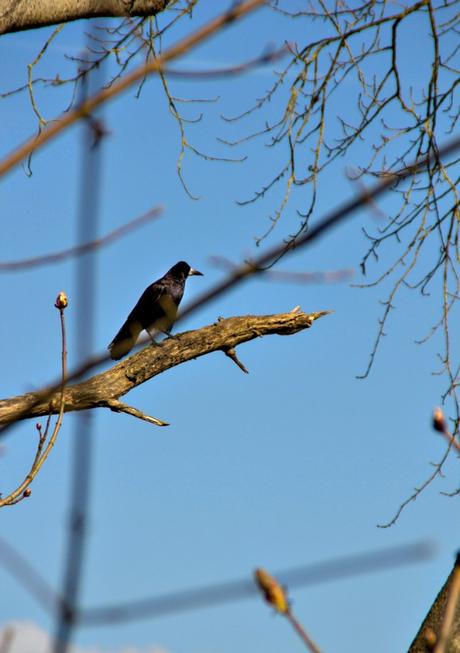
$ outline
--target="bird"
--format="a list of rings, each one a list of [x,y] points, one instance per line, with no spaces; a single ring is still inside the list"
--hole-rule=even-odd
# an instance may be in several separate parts
[[[108,347],[112,360],[118,360],[130,352],[134,346],[142,330],[146,330],[154,343],[154,333],[162,332],[170,335],[170,331],[177,318],[178,307],[181,301],[184,291],[186,279],[190,276],[197,275],[202,276],[204,275],[184,261],[179,261],[162,277],[147,287]]]

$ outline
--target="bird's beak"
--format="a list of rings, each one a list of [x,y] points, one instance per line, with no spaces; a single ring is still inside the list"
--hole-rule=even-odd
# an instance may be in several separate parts
[[[205,276],[201,272],[193,268],[190,268],[190,270],[188,276],[194,276],[192,275],[201,276]]]

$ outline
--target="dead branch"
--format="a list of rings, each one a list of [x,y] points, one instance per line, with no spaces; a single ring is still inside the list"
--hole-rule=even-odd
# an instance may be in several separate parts
[[[251,275],[264,273],[267,265],[271,266],[282,256],[307,245],[321,237],[337,224],[352,216],[356,210],[360,209],[371,199],[381,196],[390,188],[392,184],[405,179],[431,161],[430,157],[416,161],[397,174],[390,174],[380,180],[370,188],[338,206],[326,215],[295,242],[287,246],[284,240],[252,260],[239,264],[224,280],[205,292],[192,302],[180,313],[176,324],[197,309],[233,287],[248,279]],[[0,401],[0,432],[3,436],[5,431],[15,422],[37,414],[45,414],[33,412],[38,404],[48,406],[49,399],[59,387],[59,383],[40,391],[8,400]],[[87,360],[76,370],[68,375],[68,380],[72,381],[109,359],[109,355],[100,355]],[[447,157],[460,148],[460,137],[452,139],[438,150],[438,158]],[[2,420],[2,410],[5,411],[5,401],[12,402],[18,402],[10,417],[8,409]]]
[[[107,406],[114,412],[122,412],[138,418],[147,422],[154,424],[158,426],[167,426],[170,424],[152,416],[146,414],[139,410],[124,403],[116,399],[112,399],[107,402]]]
[[[77,3],[73,0],[35,0],[31,2],[17,2],[17,0],[0,0],[0,34],[20,31],[69,22],[82,19],[88,19],[100,17],[118,17],[153,16],[165,10],[171,0],[96,0],[81,0]]]
[[[175,366],[216,351],[231,349],[254,338],[272,334],[290,335],[310,327],[316,319],[327,315],[330,311],[321,311],[308,314],[300,312],[260,316],[244,316],[228,318],[197,330],[185,332],[167,339],[160,344],[149,346],[106,371],[80,383],[66,387],[64,395],[64,412],[68,412],[102,407],[113,409],[113,400],[117,400],[135,387]],[[60,399],[60,392],[56,391],[51,395],[47,391],[24,394],[20,396],[0,400],[0,424],[6,425],[22,419],[57,413],[59,409]]]

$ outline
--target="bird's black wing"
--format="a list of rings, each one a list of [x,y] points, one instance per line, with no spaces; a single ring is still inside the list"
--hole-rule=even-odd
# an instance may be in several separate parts
[[[153,328],[163,331],[168,329],[174,321],[177,308],[172,296],[169,280],[162,278],[147,287],[108,347],[112,359],[117,360],[126,355],[134,346],[142,330]]]

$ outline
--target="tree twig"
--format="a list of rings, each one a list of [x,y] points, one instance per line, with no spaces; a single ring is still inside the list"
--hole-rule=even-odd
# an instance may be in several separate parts
[[[36,454],[29,472],[19,486],[4,498],[0,498],[0,508],[7,505],[14,505],[31,494],[30,485],[40,470],[54,445],[61,427],[65,406],[65,402],[64,398],[67,373],[67,356],[66,335],[64,311],[67,306],[67,298],[64,292],[60,292],[57,298],[55,306],[59,310],[61,330],[61,387],[56,399],[58,418],[54,427],[53,432],[43,452],[42,450],[48,434],[49,424],[49,420],[44,433],[41,432],[41,427],[38,426],[39,440]]]
[[[60,118],[50,123],[37,135],[31,137],[0,162],[0,177],[6,174],[32,153],[54,138],[77,121],[90,115],[98,106],[119,95],[133,85],[140,81],[146,76],[157,72],[163,69],[165,64],[189,51],[218,31],[240,19],[247,14],[263,5],[266,0],[246,0],[248,1],[235,4],[231,8],[183,39],[164,53],[140,66],[112,85],[101,90],[66,113],[62,114]]]
[[[52,263],[56,263],[71,257],[78,256],[96,250],[109,244],[124,236],[133,230],[144,225],[162,214],[163,210],[161,207],[154,207],[145,213],[117,228],[102,237],[80,245],[45,255],[33,257],[16,261],[0,262],[0,272],[22,270]]]
[[[303,626],[294,615],[291,608],[286,614],[286,618],[293,627],[300,637],[305,644],[308,649],[311,653],[321,653],[321,651],[314,641],[312,639]]]
[[[234,348],[230,348],[226,347],[227,348],[223,348],[223,351],[227,357],[229,357],[243,372],[247,374],[249,373],[247,369],[237,356],[236,351]]]
[[[122,402],[115,399],[111,399],[106,402],[106,406],[112,411],[117,412],[122,412],[137,418],[143,420],[161,427],[170,425],[169,423],[154,417],[146,414],[141,411]]]
[[[460,446],[456,438],[450,432],[447,427],[447,424],[441,409],[438,408],[434,410],[432,425],[434,430],[442,434],[448,442],[448,446],[439,462],[433,463],[434,469],[425,481],[420,485],[416,487],[411,495],[401,503],[398,509],[392,518],[388,522],[377,524],[377,527],[384,529],[393,526],[399,518],[404,509],[412,502],[416,500],[421,493],[441,474],[444,465],[450,453],[453,448],[460,452]]]

